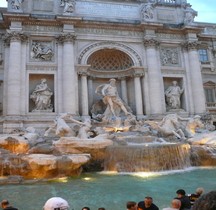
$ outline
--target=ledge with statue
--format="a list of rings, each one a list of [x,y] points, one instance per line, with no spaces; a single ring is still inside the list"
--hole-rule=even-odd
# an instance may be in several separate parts
[[[101,96],[101,100],[94,105],[92,111],[92,118],[86,118],[82,120],[76,118],[70,113],[63,113],[56,117],[52,124],[47,128],[39,132],[32,127],[14,131],[10,134],[2,134],[0,137],[0,183],[6,183],[15,182],[19,183],[29,179],[47,179],[65,176],[79,175],[83,171],[108,171],[127,172],[150,171],[157,171],[183,169],[190,166],[216,166],[216,160],[215,156],[216,150],[216,132],[211,119],[211,115],[197,116],[185,118],[176,113],[168,114],[161,121],[145,120],[146,119],[137,120],[130,108],[119,96],[115,83],[115,79],[111,79],[109,84],[105,84],[101,85],[96,88],[96,93]]]

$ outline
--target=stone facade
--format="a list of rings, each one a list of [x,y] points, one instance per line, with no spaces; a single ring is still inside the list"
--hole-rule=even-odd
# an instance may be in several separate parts
[[[193,22],[197,12],[192,9],[189,0],[134,0],[129,1],[117,0],[101,1],[69,0],[8,0],[8,7],[0,9],[0,103],[1,119],[0,124],[2,132],[7,133],[14,129],[30,126],[40,129],[45,128],[58,114],[68,112],[77,117],[90,117],[92,106],[101,99],[95,92],[96,87],[107,82],[110,78],[116,78],[119,95],[132,110],[138,118],[160,119],[165,115],[172,112],[185,116],[202,115],[208,111],[214,115],[216,111],[216,28],[216,24]],[[164,92],[171,84],[175,80],[183,91],[180,96],[180,107],[176,109],[169,109]],[[37,100],[38,106],[44,108],[35,108]]]

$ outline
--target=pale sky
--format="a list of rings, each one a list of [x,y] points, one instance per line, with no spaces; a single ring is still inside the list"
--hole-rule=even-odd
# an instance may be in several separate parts
[[[216,23],[216,0],[187,0],[187,2],[191,4],[193,9],[197,11],[198,12],[198,16],[195,19],[195,21],[199,22],[203,22]],[[0,7],[7,7],[7,1],[5,0],[0,0]]]

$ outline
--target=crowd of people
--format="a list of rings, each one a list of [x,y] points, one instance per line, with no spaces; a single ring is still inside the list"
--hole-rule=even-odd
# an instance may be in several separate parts
[[[165,210],[216,210],[216,191],[212,191],[205,194],[203,188],[197,188],[196,192],[192,194],[186,194],[185,190],[181,189],[177,190],[176,192],[177,196],[171,201],[171,203],[170,207],[164,208],[162,209]],[[138,202],[138,203],[134,201],[128,201],[126,204],[126,209],[129,210],[159,210],[159,207],[155,204],[153,202],[153,198],[149,196],[146,196],[143,201]],[[49,199],[48,199],[44,205],[42,210],[70,210],[70,208],[68,202],[64,199],[60,197],[53,197]],[[3,210],[18,210],[18,209],[10,205],[10,204],[8,200],[4,200],[1,202],[1,206]],[[90,208],[86,206],[81,209],[83,210],[90,210]],[[106,210],[103,206],[97,209],[100,210]]]

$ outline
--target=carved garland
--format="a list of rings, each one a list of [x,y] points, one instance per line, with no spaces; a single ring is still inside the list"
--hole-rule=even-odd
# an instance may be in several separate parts
[[[56,38],[59,43],[70,42],[74,42],[75,38],[76,40],[76,35],[73,33],[66,33],[68,34],[63,34],[57,37]]]
[[[147,47],[155,47],[159,46],[160,42],[155,39],[151,38],[152,39],[144,39],[143,43],[144,41],[144,46]]]

